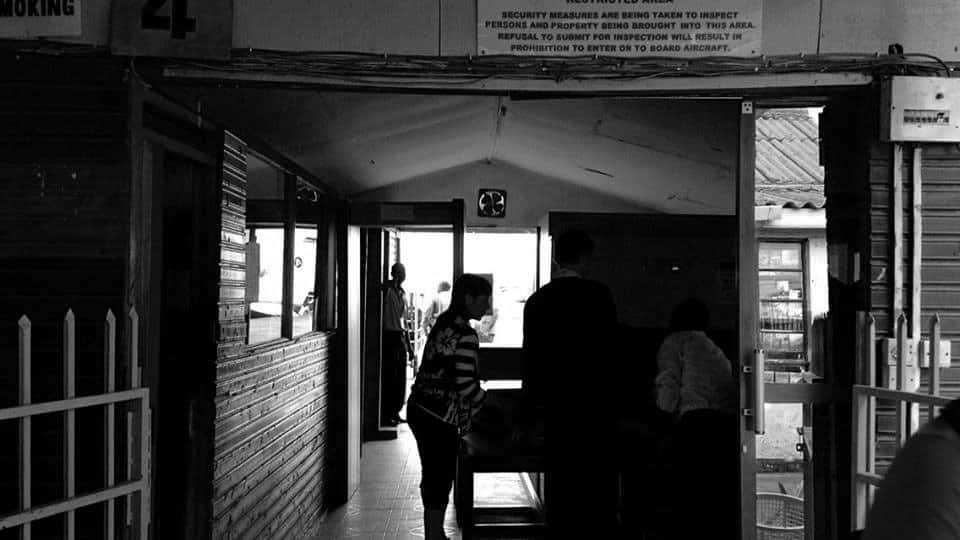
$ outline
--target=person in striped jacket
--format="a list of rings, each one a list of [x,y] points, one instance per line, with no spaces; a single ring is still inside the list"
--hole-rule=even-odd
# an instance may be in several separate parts
[[[445,539],[443,521],[455,475],[457,453],[461,439],[470,429],[473,417],[484,403],[485,393],[478,383],[478,358],[479,342],[477,333],[469,324],[470,319],[479,320],[490,307],[491,284],[477,275],[465,274],[454,282],[449,309],[439,316],[429,335],[423,352],[421,364],[407,404],[407,420],[416,440],[421,461],[422,474],[420,486],[424,509],[425,540]]]

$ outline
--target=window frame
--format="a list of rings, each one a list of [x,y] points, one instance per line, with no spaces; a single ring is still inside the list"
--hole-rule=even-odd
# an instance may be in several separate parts
[[[758,312],[757,327],[758,337],[764,334],[801,334],[803,342],[800,363],[802,369],[806,370],[810,369],[811,355],[810,344],[812,301],[810,287],[810,272],[809,239],[795,236],[764,236],[757,239]],[[802,297],[798,300],[764,300],[759,293],[760,276],[764,272],[774,272],[795,273],[799,274],[799,281],[802,287]],[[788,303],[799,304],[802,309],[802,331],[797,331],[770,329],[763,329],[763,307],[765,303]],[[792,244],[800,247],[800,263],[798,269],[765,267],[760,264],[760,252],[765,244]],[[791,360],[785,359],[770,358],[768,350],[768,368],[780,364],[789,365]],[[775,369],[767,371],[792,372],[792,370]]]
[[[247,335],[244,347],[250,349],[288,342],[335,330],[335,311],[329,307],[335,302],[335,285],[328,278],[335,273],[336,257],[330,253],[330,244],[335,240],[330,230],[335,226],[333,203],[315,183],[289,171],[261,153],[248,148],[248,153],[272,167],[283,177],[283,199],[246,199],[246,229],[283,228],[283,279],[281,303],[281,329],[280,336],[254,344],[249,344],[249,303],[245,302],[245,314]],[[294,336],[293,312],[294,272],[296,253],[296,232],[297,228],[311,230],[316,234],[317,242],[313,287],[316,306],[313,311],[311,330]],[[299,197],[303,190],[311,192],[311,197]]]

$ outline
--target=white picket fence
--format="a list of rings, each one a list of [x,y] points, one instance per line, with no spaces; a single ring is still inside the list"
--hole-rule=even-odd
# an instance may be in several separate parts
[[[928,406],[928,419],[933,419],[939,408],[948,404],[952,399],[940,395],[941,324],[939,316],[935,315],[931,320],[929,335],[929,388],[926,394],[908,391],[908,362],[913,362],[911,355],[915,358],[919,367],[919,339],[915,340],[913,352],[907,351],[911,344],[907,334],[907,319],[902,313],[899,317],[896,326],[896,388],[877,388],[876,326],[872,315],[860,312],[858,316],[858,328],[857,381],[853,388],[853,437],[852,519],[855,529],[863,529],[875,489],[883,479],[876,471],[877,418],[877,399],[896,402],[896,440],[898,448],[902,448],[917,422],[910,422],[910,416],[918,413],[919,409],[916,405]]]
[[[114,526],[118,498],[126,498],[126,536],[140,540],[147,540],[150,520],[150,461],[151,411],[149,407],[149,390],[141,386],[138,358],[139,318],[135,308],[128,313],[129,344],[128,359],[129,373],[128,390],[119,390],[116,383],[117,321],[111,310],[107,312],[104,324],[104,394],[76,397],[76,323],[73,311],[69,309],[63,321],[64,392],[61,400],[33,403],[31,396],[32,348],[31,323],[26,314],[19,319],[19,406],[0,409],[0,420],[19,420],[20,488],[20,511],[0,517],[0,530],[19,527],[22,540],[31,540],[33,521],[65,513],[65,539],[72,540],[76,537],[75,512],[78,508],[106,502],[105,532],[107,540],[113,540],[117,532]],[[35,507],[32,502],[32,417],[53,413],[65,414],[64,431],[64,499]],[[76,409],[97,406],[104,407],[105,446],[104,467],[104,489],[76,495]],[[115,476],[116,407],[125,403],[131,404],[126,415],[125,477],[118,482]]]

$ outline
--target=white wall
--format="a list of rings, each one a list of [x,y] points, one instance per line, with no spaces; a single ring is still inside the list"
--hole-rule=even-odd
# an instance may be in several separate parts
[[[533,228],[551,210],[649,213],[655,211],[640,203],[608,195],[505,164],[496,162],[488,163],[479,162],[416,178],[359,194],[353,199],[363,201],[448,201],[458,197],[466,201],[466,226],[473,227]],[[507,214],[505,218],[482,218],[477,216],[476,199],[480,187],[507,189]]]

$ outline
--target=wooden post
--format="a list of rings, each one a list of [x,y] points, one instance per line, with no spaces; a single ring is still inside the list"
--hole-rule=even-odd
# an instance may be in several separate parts
[[[852,432],[854,436],[852,447],[852,460],[853,468],[851,478],[853,503],[851,507],[852,514],[851,519],[853,526],[857,529],[863,529],[865,525],[867,509],[867,484],[859,480],[858,475],[867,470],[867,419],[868,413],[867,397],[854,392],[853,398]],[[867,350],[870,345],[866,338],[866,313],[858,310],[856,327],[858,336],[857,347],[855,377],[854,384],[870,384],[866,379],[868,357]]]
[[[911,336],[918,346],[921,336],[921,294],[922,280],[921,276],[922,262],[922,181],[922,148],[918,145],[913,148],[912,169],[912,229],[911,245],[912,249],[911,258],[911,297],[910,312]],[[919,368],[919,361],[916,366]]]
[[[144,397],[140,402],[139,437],[140,452],[138,457],[140,477],[143,480],[139,494],[139,506],[138,511],[140,516],[139,523],[139,540],[148,540],[149,536],[150,512],[150,484],[148,480],[150,475],[150,461],[151,413],[148,397]]]
[[[901,313],[897,318],[896,322],[897,352],[896,364],[897,382],[897,390],[906,391],[907,374],[906,369],[907,343],[907,323],[905,314]],[[908,404],[903,401],[897,401],[897,434],[898,448],[902,448],[909,434],[907,418],[908,410]]]
[[[940,391],[940,372],[939,359],[941,352],[941,323],[939,314],[935,314],[931,319],[930,328],[930,359],[929,366],[930,370],[929,393],[932,395],[939,395]],[[932,421],[936,416],[938,407],[930,404],[929,411],[929,420]]]
[[[904,389],[918,392],[920,384],[920,371],[919,348],[922,337],[921,332],[922,304],[921,294],[922,288],[922,171],[922,148],[919,144],[913,147],[911,183],[911,196],[912,224],[910,268],[911,294],[909,322],[911,326],[910,333],[914,346],[914,353],[912,365],[908,369],[913,377],[914,382]],[[919,429],[920,413],[920,404],[912,403],[908,405],[910,433],[914,433]]]
[[[129,380],[131,389],[140,387],[139,347],[139,316],[135,307],[131,307],[128,314],[129,328],[129,340],[130,346],[128,362],[129,364]]]
[[[115,370],[116,366],[116,319],[112,310],[108,310],[105,318],[104,341],[104,370],[105,392],[109,394],[116,390]],[[106,405],[105,416],[105,443],[106,453],[104,467],[105,471],[104,478],[104,485],[108,488],[115,485],[115,419],[116,407],[114,403]],[[105,529],[107,540],[115,540],[115,521],[116,501],[112,497],[106,502]]]
[[[134,421],[137,416],[130,410],[127,414],[127,443],[126,447],[127,477],[128,482],[140,478],[140,469],[139,465],[140,445],[138,434],[140,426]],[[141,383],[139,360],[139,316],[135,307],[131,307],[128,315],[130,338],[129,365],[129,385],[131,389],[139,388]],[[127,496],[126,513],[126,526],[132,526],[140,521],[140,506],[143,493],[135,492]],[[144,403],[140,403],[133,408],[144,407]]]
[[[853,452],[853,487],[852,524],[858,529],[864,528],[873,487],[857,477],[859,473],[875,474],[876,398],[855,394],[853,432],[855,436]],[[876,339],[875,320],[871,313],[857,312],[857,329],[859,337],[857,359],[860,364],[856,372],[858,378],[862,378],[859,384],[872,387],[876,384]]]
[[[19,404],[24,405],[31,404],[32,398],[32,325],[27,315],[23,315],[18,322],[20,387],[19,392]],[[32,437],[32,419],[29,415],[19,419],[20,425],[20,509],[24,511],[29,510],[32,504],[32,453],[31,447]],[[25,523],[21,528],[21,540],[32,540],[32,523]]]
[[[903,160],[903,146],[899,143],[894,143],[893,149],[891,189],[890,206],[891,232],[890,236],[891,248],[889,263],[889,271],[892,278],[891,304],[890,308],[891,332],[895,334],[898,330],[897,325],[897,316],[903,312],[903,257],[902,253],[903,235],[903,180],[902,176]]]
[[[284,221],[283,254],[281,311],[281,337],[288,338],[293,338],[293,300],[294,278],[294,265],[296,246],[296,202],[297,176],[287,173],[283,173],[284,187],[284,208],[283,217]]]
[[[64,320],[63,339],[64,398],[69,399],[75,397],[76,391],[75,377],[76,329],[75,317],[72,309],[68,309]],[[76,437],[75,422],[75,408],[66,410],[65,427],[65,488],[65,498],[69,499],[75,496],[76,461],[75,456]],[[66,517],[66,540],[73,540],[75,536],[75,510],[68,510]]]
[[[134,463],[134,459],[136,443],[134,433],[134,412],[127,410],[126,415],[126,481],[135,481]],[[126,509],[125,523],[127,528],[131,527],[138,516],[136,514],[136,508],[137,502],[136,493],[127,494],[125,509]]]
[[[454,281],[460,277],[464,272],[465,212],[465,204],[463,199],[453,199],[451,204],[453,233],[453,277]]]
[[[876,322],[874,316],[868,312],[866,319],[866,334],[867,372],[867,385],[872,386],[876,386]],[[867,424],[866,428],[867,438],[867,467],[866,472],[871,473],[875,473],[875,455],[876,447],[875,443],[876,433],[876,398],[872,396],[868,398]]]

